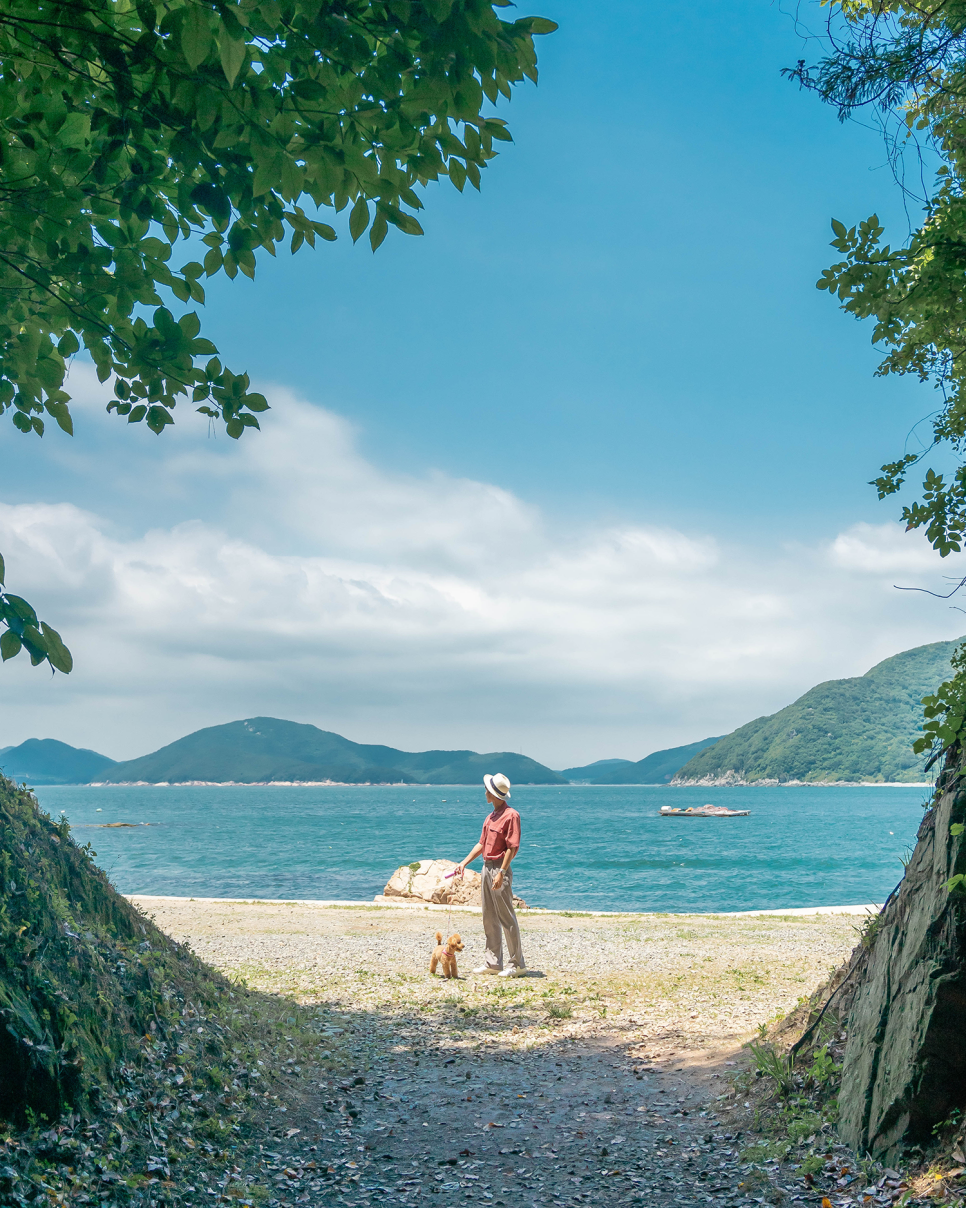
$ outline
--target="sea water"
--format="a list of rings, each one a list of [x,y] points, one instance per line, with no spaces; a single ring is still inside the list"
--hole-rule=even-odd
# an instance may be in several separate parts
[[[689,912],[769,909],[882,902],[900,878],[931,790],[913,787],[672,788],[629,786],[520,786],[513,789],[512,804],[522,815],[523,844],[514,865],[514,891],[531,905],[558,909]],[[429,857],[461,860],[477,840],[486,808],[482,790],[472,787],[380,786],[96,787],[38,787],[40,804],[55,818],[64,810],[79,844],[90,843],[113,883],[125,894],[372,901],[398,866]],[[688,819],[660,817],[660,805],[697,806],[708,803],[752,811],[748,817]]]

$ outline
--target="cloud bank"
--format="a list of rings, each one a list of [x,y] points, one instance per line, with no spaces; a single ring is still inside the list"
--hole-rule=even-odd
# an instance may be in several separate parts
[[[32,737],[57,737],[122,759],[145,753],[197,727],[262,713],[310,722],[354,738],[402,746],[521,750],[557,768],[613,755],[637,759],[655,749],[723,732],[783,705],[819,680],[860,673],[897,650],[966,632],[966,618],[927,596],[895,591],[893,583],[936,588],[955,568],[894,524],[858,525],[817,544],[763,547],[730,535],[673,531],[639,519],[574,528],[488,482],[456,478],[424,465],[381,468],[363,455],[353,427],[338,415],[275,388],[262,434],[238,442],[198,440],[190,424],[150,444],[96,417],[91,447],[57,447],[50,456],[84,487],[84,508],[57,499],[57,475],[44,481],[45,501],[0,504],[0,541],[12,590],[27,594],[75,652],[75,673],[54,679],[19,660],[2,668],[1,746]]]

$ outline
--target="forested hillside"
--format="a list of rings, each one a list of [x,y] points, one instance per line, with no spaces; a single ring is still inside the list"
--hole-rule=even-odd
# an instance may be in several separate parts
[[[112,766],[115,761],[92,750],[76,748],[57,740],[31,738],[18,745],[0,750],[0,771],[15,783],[25,782],[34,785],[71,784],[85,783],[98,778]]]
[[[674,783],[728,780],[752,782],[801,780],[811,782],[836,781],[909,782],[922,781],[924,758],[912,754],[912,744],[918,733],[922,717],[921,697],[932,692],[950,673],[949,658],[963,639],[920,646],[882,661],[863,676],[823,682],[774,715],[755,719],[693,757],[677,774]]]
[[[513,783],[562,784],[566,781],[544,765],[513,752],[433,751],[412,753],[385,746],[358,743],[311,725],[260,717],[199,730],[147,756],[113,765],[99,778],[112,783],[128,782],[175,783],[191,781],[214,782],[332,781],[342,783],[478,784],[486,772],[503,771]]]

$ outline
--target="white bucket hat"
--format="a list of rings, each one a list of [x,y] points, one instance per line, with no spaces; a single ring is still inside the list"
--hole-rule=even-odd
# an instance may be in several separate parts
[[[483,778],[484,785],[488,792],[504,801],[510,799],[511,795],[510,790],[511,784],[507,777],[501,773],[494,774],[485,774]]]

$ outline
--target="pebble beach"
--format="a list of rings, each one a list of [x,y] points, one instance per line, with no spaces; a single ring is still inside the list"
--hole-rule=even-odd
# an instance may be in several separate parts
[[[520,913],[529,976],[509,980],[471,974],[483,957],[482,930],[478,914],[431,908],[137,897],[132,899],[173,936],[230,977],[322,1013],[330,1074],[301,1089],[298,1106],[282,1105],[263,1173],[274,1204],[396,1203],[480,1201],[506,1208],[532,1204],[643,1203],[661,1205],[762,1203],[762,1180],[742,1157],[748,1115],[731,1077],[747,1063],[743,1043],[808,997],[849,954],[858,939],[863,913],[731,916],[635,914]],[[436,931],[459,931],[465,945],[456,982],[428,975],[428,965]],[[783,1187],[776,1171],[774,1192],[812,1203],[805,1185]]]

